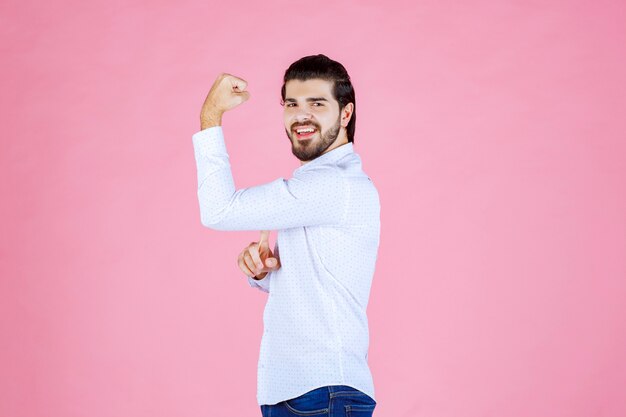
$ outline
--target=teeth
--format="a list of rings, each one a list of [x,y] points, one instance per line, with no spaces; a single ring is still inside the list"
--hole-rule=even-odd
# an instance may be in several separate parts
[[[307,128],[305,129],[296,129],[297,133],[303,133],[312,132],[315,130],[311,128]]]

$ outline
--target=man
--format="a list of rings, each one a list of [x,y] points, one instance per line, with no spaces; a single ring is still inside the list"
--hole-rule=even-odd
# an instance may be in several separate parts
[[[221,125],[222,114],[249,99],[246,80],[224,73],[215,80],[201,110],[201,130],[192,136],[198,175],[198,194],[202,225],[217,230],[262,230],[260,242],[249,244],[240,255],[238,261],[251,286],[269,294],[264,312],[264,328],[258,364],[257,400],[264,416],[280,417],[284,415],[371,416],[376,405],[372,376],[367,361],[369,335],[366,311],[379,243],[380,225],[379,195],[370,178],[363,172],[360,156],[353,151],[355,124],[355,103],[354,90],[345,67],[321,54],[302,58],[287,68],[281,93],[284,110],[284,125],[293,153],[301,162],[290,179],[279,178],[268,183],[239,190],[235,189]],[[268,237],[270,230],[279,230],[273,254],[269,249]]]

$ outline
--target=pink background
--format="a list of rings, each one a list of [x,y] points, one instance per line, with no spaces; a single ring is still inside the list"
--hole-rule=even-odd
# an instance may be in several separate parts
[[[378,403],[376,417],[626,416],[626,305],[626,82],[626,9],[623,1],[376,2],[372,1],[152,2],[19,2],[11,0],[0,5],[1,88],[0,217],[0,416],[261,416],[256,401],[256,369],[266,295],[250,287],[235,263],[240,250],[259,236],[257,232],[217,232],[201,227],[196,192],[196,174],[191,135],[199,129],[199,109],[216,75],[225,71],[248,80],[251,100],[224,116],[224,129],[238,188],[289,176],[298,165],[283,130],[280,88],[286,66],[304,55],[323,53],[343,63],[352,76],[357,98],[356,148],[381,194],[381,246],[368,309],[371,336],[370,359]]]

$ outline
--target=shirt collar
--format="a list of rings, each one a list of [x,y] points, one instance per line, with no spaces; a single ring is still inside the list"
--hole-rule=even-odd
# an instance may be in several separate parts
[[[337,161],[347,154],[354,152],[352,141],[347,143],[339,146],[327,152],[303,165],[302,165],[295,170],[296,171],[304,170],[321,164],[331,164]]]

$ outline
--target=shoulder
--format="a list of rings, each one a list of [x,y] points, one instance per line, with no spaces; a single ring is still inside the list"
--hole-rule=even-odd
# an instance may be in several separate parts
[[[337,166],[329,165],[319,165],[317,166],[295,171],[293,177],[288,180],[289,187],[296,192],[300,190],[306,190],[313,193],[323,193],[327,195],[332,195],[344,192],[345,184],[346,181],[343,172]]]

